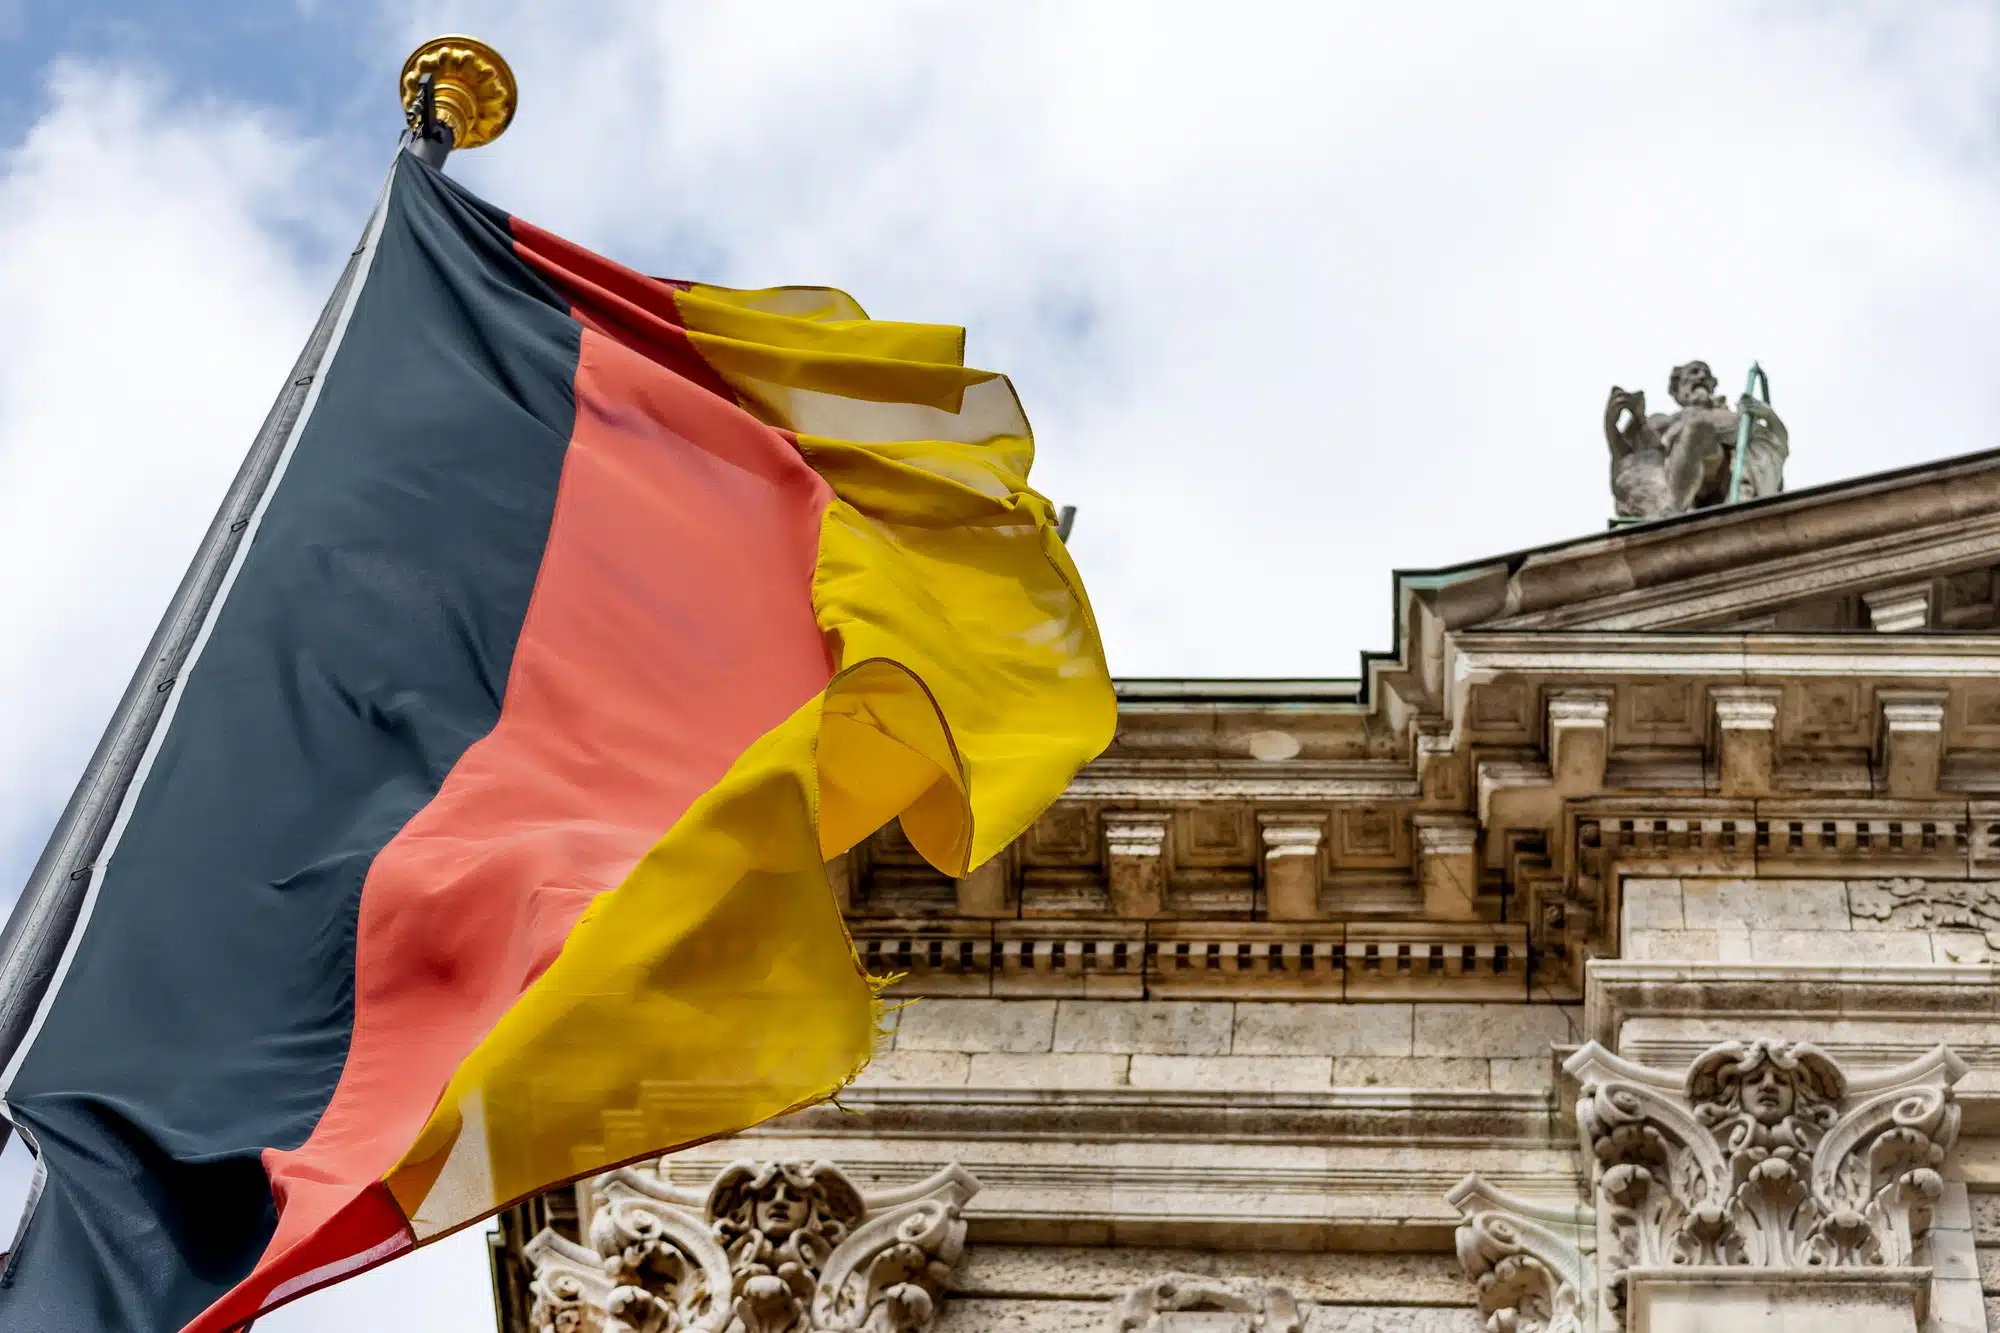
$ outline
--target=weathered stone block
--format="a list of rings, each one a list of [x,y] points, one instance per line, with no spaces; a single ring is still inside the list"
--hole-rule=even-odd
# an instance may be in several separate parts
[[[1122,1001],[1061,1000],[1054,1027],[1054,1050],[1189,1055],[1223,1055],[1231,1052],[1234,1005],[1225,1002]]]
[[[984,1052],[970,1056],[968,1086],[984,1088],[1085,1089],[1118,1087],[1127,1085],[1128,1056],[1105,1054],[1022,1054],[999,1052]]]
[[[1978,1244],[2000,1245],[2000,1194],[1981,1193],[1970,1196],[1971,1226]]]
[[[1710,929],[1737,926],[1771,930],[1778,929],[1833,931],[1850,929],[1845,883],[1841,881],[1773,879],[1757,880],[1716,880],[1690,879],[1682,881],[1683,924],[1690,929]]]
[[[891,1085],[945,1087],[966,1085],[971,1057],[961,1052],[931,1051],[892,1051],[874,1056],[856,1081],[859,1086],[887,1086]]]
[[[1932,1225],[1927,1237],[1930,1261],[1936,1280],[1975,1283],[1982,1279],[1971,1231]]]
[[[1721,958],[1719,934],[1716,930],[1648,929],[1628,931],[1623,956],[1635,961],[1717,961]]]
[[[1405,1056],[1412,1053],[1413,1005],[1406,1003],[1360,1004],[1245,1002],[1235,1005],[1232,1055],[1303,1055],[1308,1054]]]
[[[1489,1058],[1546,1057],[1550,1044],[1575,1042],[1582,1025],[1579,1006],[1444,1003],[1416,1005],[1413,1049],[1415,1056],[1450,1055]]]
[[[1553,1070],[1551,1062],[1547,1057],[1494,1059],[1489,1062],[1489,1084],[1492,1090],[1499,1092],[1546,1093],[1553,1085]]]
[[[1987,1333],[1986,1304],[1977,1281],[1937,1279],[1931,1283],[1929,1291],[1929,1314],[1923,1326],[1924,1333]]]
[[[1869,931],[1751,930],[1751,952],[1755,961],[1820,963],[1825,964],[1926,963],[1933,961],[1928,933],[1917,931],[1902,933]]]
[[[1116,1323],[1116,1306],[1110,1301],[972,1299],[948,1298],[941,1304],[934,1327],[936,1333],[1099,1333]]]
[[[1684,926],[1682,908],[1682,887],[1679,879],[1650,879],[1628,878],[1623,881],[1622,925],[1628,930],[1678,929]]]
[[[1171,1090],[1240,1091],[1323,1091],[1332,1085],[1332,1057],[1323,1056],[1170,1056],[1139,1054],[1131,1057],[1130,1082],[1133,1087]]]
[[[1481,1333],[1486,1325],[1475,1309],[1401,1306],[1324,1306],[1313,1306],[1305,1316],[1306,1333]]]
[[[904,1008],[894,1044],[897,1051],[924,1050],[1035,1052],[1050,1051],[1056,1016],[1056,1000],[922,999]]]
[[[1419,1058],[1365,1057],[1339,1057],[1334,1060],[1333,1085],[1339,1088],[1377,1088],[1452,1090],[1486,1090],[1489,1062],[1483,1059],[1438,1057]]]

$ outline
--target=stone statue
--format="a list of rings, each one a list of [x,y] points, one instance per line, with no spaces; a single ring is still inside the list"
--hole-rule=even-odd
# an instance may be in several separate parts
[[[1674,368],[1668,384],[1677,412],[1647,415],[1645,394],[1613,387],[1607,401],[1603,425],[1611,455],[1611,485],[1620,518],[1663,518],[1727,501],[1740,425],[1739,411],[1751,415],[1751,427],[1739,499],[1750,499],[1783,491],[1783,466],[1788,453],[1788,433],[1770,405],[1746,394],[1734,409],[1716,392],[1717,382],[1706,363],[1693,361]]]

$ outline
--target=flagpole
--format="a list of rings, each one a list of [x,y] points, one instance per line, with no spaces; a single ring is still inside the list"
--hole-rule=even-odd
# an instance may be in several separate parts
[[[353,250],[291,373],[249,448],[89,762],[0,934],[0,1068],[9,1064],[30,1028],[79,920],[97,862],[195,642],[227,575],[325,359],[366,249],[365,243]],[[434,168],[455,148],[491,142],[510,122],[516,98],[513,76],[499,55],[474,38],[444,37],[425,43],[406,61],[402,81],[403,103],[410,121],[410,150]],[[0,1145],[12,1128],[0,1119]]]

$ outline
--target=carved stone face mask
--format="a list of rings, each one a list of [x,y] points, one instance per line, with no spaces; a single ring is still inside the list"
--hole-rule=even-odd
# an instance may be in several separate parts
[[[1790,1115],[1794,1107],[1796,1094],[1790,1080],[1783,1076],[1773,1063],[1765,1061],[1755,1074],[1745,1079],[1739,1090],[1740,1103],[1744,1111],[1765,1126],[1775,1125]]]
[[[755,1208],[755,1220],[758,1230],[773,1240],[783,1240],[806,1223],[809,1210],[805,1199],[799,1190],[781,1174],[774,1178],[766,1193],[758,1199]]]

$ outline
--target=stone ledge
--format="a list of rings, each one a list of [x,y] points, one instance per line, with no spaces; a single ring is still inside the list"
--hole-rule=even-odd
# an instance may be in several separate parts
[[[1512,1193],[1569,1207],[1577,1198],[1576,1155],[1570,1146],[1489,1141],[1350,1143],[1337,1153],[1309,1143],[1227,1142],[1163,1136],[1114,1140],[908,1135],[775,1137],[759,1131],[677,1153],[668,1162],[675,1185],[711,1177],[732,1160],[778,1154],[789,1159],[838,1161],[842,1172],[866,1193],[881,1193],[926,1178],[946,1164],[957,1164],[980,1180],[980,1192],[965,1208],[970,1238],[976,1244],[1169,1247],[1248,1251],[1362,1250],[1400,1254],[1449,1252],[1458,1216],[1445,1200],[1448,1189],[1470,1169],[1499,1178]]]
[[[2000,1013],[2000,966],[1931,964],[1840,965],[1751,963],[1637,962],[1594,960],[1590,963],[1584,1017],[1584,1035],[1614,1049],[1620,1025],[1634,1017],[1746,1014],[1830,1017],[1966,1017]]]
[[[807,1108],[748,1132],[746,1138],[824,1136],[858,1140],[896,1136],[1122,1141],[1137,1138],[1181,1138],[1205,1141],[1325,1145],[1441,1139],[1570,1146],[1569,1135],[1555,1125],[1551,1097],[1540,1093],[1406,1089],[1338,1089],[1322,1092],[1201,1091],[1116,1088],[1073,1090],[884,1087],[852,1086],[841,1094],[840,1105]]]

